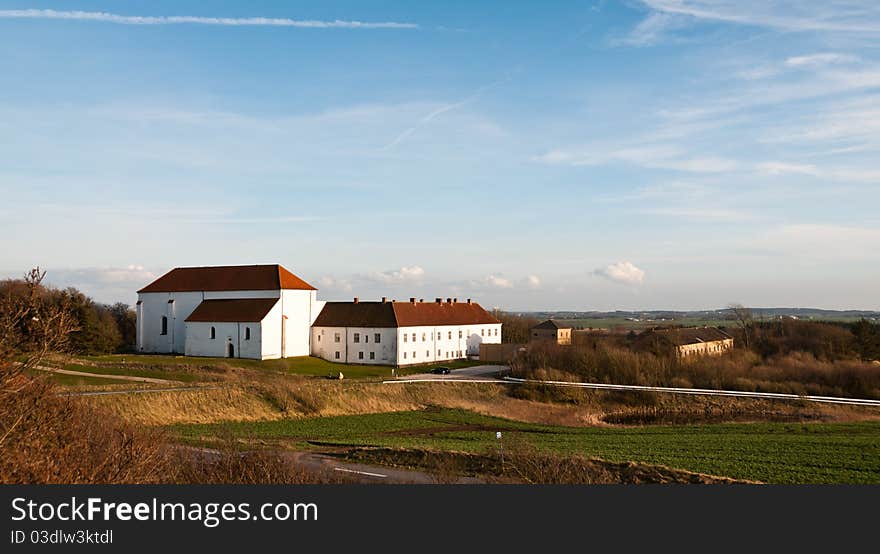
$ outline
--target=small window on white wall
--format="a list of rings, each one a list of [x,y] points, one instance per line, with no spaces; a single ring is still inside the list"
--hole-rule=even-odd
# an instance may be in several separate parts
[[[381,342],[381,334],[379,333],[375,333],[374,336],[374,342],[378,344],[379,343]]]
[[[360,351],[359,353],[358,351],[358,359],[363,359],[364,357],[364,352]]]
[[[374,360],[375,358],[375,352],[370,352],[369,355],[370,360]]]
[[[212,339],[212,340],[216,338],[216,332],[215,327],[212,326],[210,330],[210,339]]]
[[[245,330],[245,340],[250,340],[251,338],[251,332],[250,327],[246,327]]]
[[[339,359],[340,357],[340,353],[341,352],[337,351],[335,353],[335,359]]]
[[[163,335],[167,335],[168,320],[166,316],[162,316],[161,321],[161,330],[160,334]]]
[[[360,333],[354,333],[354,343],[359,343],[360,341]]]
[[[341,337],[340,333],[336,332],[334,336],[334,342],[339,343],[341,339]]]

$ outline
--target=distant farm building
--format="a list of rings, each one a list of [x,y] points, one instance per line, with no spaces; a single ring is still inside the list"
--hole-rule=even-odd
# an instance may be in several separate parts
[[[550,342],[561,345],[570,345],[572,336],[572,327],[560,324],[553,320],[548,319],[530,329],[530,342]]]
[[[700,356],[717,356],[732,350],[734,341],[732,337],[720,329],[713,327],[700,327],[696,328],[672,328],[648,330],[638,335],[633,346],[639,350],[651,351],[657,354],[673,354],[679,358],[684,359]]]

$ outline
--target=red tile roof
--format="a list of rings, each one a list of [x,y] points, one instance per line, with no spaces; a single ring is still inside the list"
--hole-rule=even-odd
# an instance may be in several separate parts
[[[496,324],[501,323],[478,304],[462,302],[451,303],[423,302],[416,303],[408,302],[394,302],[393,304],[398,326],[462,325],[477,324]]]
[[[477,303],[457,302],[415,302],[327,302],[313,325],[321,327],[399,327],[422,326],[460,325],[497,324],[501,323]]]
[[[328,327],[380,327],[385,328],[398,327],[391,302],[327,302],[313,324],[313,326]]]
[[[316,290],[315,288],[278,264],[266,265],[194,267],[175,268],[140,290],[139,293],[156,292],[226,291],[237,290],[277,290],[282,289],[305,290]]]
[[[260,322],[278,302],[278,298],[254,298],[252,299],[216,299],[203,301],[199,305],[185,321],[190,322]]]

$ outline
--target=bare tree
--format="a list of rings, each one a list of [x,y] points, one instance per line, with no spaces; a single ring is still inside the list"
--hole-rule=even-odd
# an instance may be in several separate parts
[[[0,378],[2,378],[2,393],[15,392],[7,388],[14,382],[20,382],[15,378],[25,371],[38,365],[48,353],[65,350],[70,333],[76,330],[76,321],[70,309],[65,295],[53,296],[41,285],[46,273],[36,266],[26,274],[23,281],[10,284],[0,298]]]
[[[752,310],[740,304],[731,304],[729,307],[738,326],[743,331],[744,344],[747,349],[751,347],[752,331],[753,331],[754,321]]]

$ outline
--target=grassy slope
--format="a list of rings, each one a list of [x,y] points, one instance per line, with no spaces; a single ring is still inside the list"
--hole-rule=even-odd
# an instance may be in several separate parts
[[[96,377],[77,376],[39,371],[33,371],[29,374],[36,376],[47,377],[52,381],[59,385],[69,387],[103,385],[109,385],[132,384],[121,380]]]
[[[496,448],[495,430],[504,431],[506,442],[525,441],[545,450],[562,453],[574,453],[616,461],[636,461],[663,464],[671,467],[712,474],[775,483],[880,483],[880,422],[822,424],[737,424],[616,428],[590,427],[583,428],[537,425],[483,416],[460,410],[435,411],[405,412],[278,421],[175,426],[174,431],[186,440],[229,433],[235,436],[258,439],[282,439],[301,443],[310,440],[349,444],[482,452]]]
[[[126,374],[143,376],[162,377],[161,373],[148,370],[137,371],[126,369],[124,363],[133,363],[154,366],[171,372],[182,367],[197,368],[203,366],[220,366],[273,371],[308,376],[322,376],[336,375],[341,371],[345,378],[387,378],[391,376],[391,368],[387,366],[376,366],[345,364],[337,364],[315,357],[308,356],[271,360],[258,360],[202,357],[192,357],[165,355],[147,355],[129,354],[120,355],[87,356],[83,359],[104,364],[117,362],[121,365],[119,369],[113,368],[113,374]],[[455,369],[480,364],[472,361],[453,361],[432,365],[402,368],[396,370],[397,375],[407,375],[429,371],[434,367],[441,365]],[[93,367],[89,370],[71,367],[70,369],[100,373],[111,373],[104,367]],[[169,379],[177,379],[169,375]],[[190,375],[190,380],[196,378]]]

